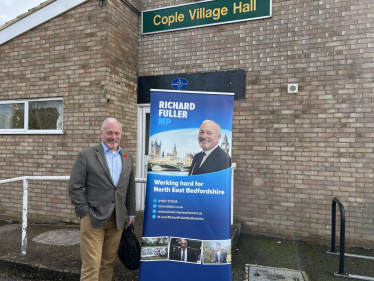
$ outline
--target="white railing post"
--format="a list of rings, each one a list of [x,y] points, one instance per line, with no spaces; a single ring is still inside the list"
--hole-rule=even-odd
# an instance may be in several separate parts
[[[136,211],[144,211],[145,207],[145,201],[146,185],[147,179],[145,178],[135,178],[136,183],[137,183],[136,202]]]
[[[23,199],[22,218],[22,243],[21,250],[22,254],[26,255],[27,241],[27,216],[28,196],[28,179],[26,178],[27,179],[23,179]]]

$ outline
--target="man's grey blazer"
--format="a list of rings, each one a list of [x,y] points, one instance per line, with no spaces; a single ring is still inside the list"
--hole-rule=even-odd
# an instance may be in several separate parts
[[[89,214],[94,228],[101,228],[110,218],[114,210],[116,215],[116,225],[119,230],[123,228],[126,220],[125,211],[126,206],[128,216],[135,216],[135,178],[133,168],[133,156],[128,152],[122,149],[121,157],[123,166],[121,175],[116,187],[113,183],[107,163],[102,145],[81,150],[78,154],[72,170],[69,182],[68,191],[69,195],[78,217],[82,217]]]

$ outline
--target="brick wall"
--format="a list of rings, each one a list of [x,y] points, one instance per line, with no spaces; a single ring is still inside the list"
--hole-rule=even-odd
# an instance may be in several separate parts
[[[107,46],[108,59],[110,66],[106,74],[107,84],[105,91],[105,97],[107,98],[106,109],[111,115],[119,119],[124,125],[122,140],[122,147],[130,151],[136,157],[137,142],[136,138],[137,126],[136,120],[137,116],[137,64],[139,48],[139,15],[119,0],[113,0],[108,2],[108,20],[109,24]]]
[[[91,0],[55,18],[0,46],[0,100],[58,97],[64,97],[63,125],[64,135],[0,135],[0,161],[1,179],[5,179],[23,176],[69,176],[78,151],[83,148],[99,144],[101,123],[107,117],[112,116],[118,118],[123,124],[124,133],[122,146],[135,155],[136,148],[136,65],[133,58],[137,58],[137,30],[139,18],[130,8],[121,1],[111,0],[101,9],[97,0]],[[52,221],[76,222],[75,214],[67,194],[67,181],[31,181],[29,185],[29,219]],[[0,217],[20,220],[22,209],[22,182],[0,185]],[[120,45],[112,43],[120,40]]]
[[[374,6],[372,0],[299,0],[295,1],[273,0],[273,17],[268,19],[140,36],[139,76],[239,69],[246,69],[246,100],[235,102],[232,154],[233,162],[237,163],[235,182],[234,217],[242,221],[246,232],[301,239],[326,241],[330,239],[332,199],[337,196],[346,208],[346,242],[352,244],[374,245],[373,139],[374,135],[373,109],[374,47]],[[159,1],[143,0],[143,10],[187,3],[192,1]],[[287,83],[299,83],[299,93],[294,95],[287,94]]]

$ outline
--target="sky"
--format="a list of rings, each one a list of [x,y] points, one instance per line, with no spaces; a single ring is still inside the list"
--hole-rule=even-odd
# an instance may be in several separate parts
[[[30,9],[35,7],[47,0],[0,0],[0,26],[26,12]]]

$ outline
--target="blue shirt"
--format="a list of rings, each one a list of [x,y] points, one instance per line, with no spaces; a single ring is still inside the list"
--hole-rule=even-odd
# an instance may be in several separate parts
[[[103,147],[106,160],[112,179],[115,186],[116,186],[118,182],[121,175],[122,169],[121,150],[120,146],[118,150],[119,151],[113,152],[102,142],[102,147]]]

